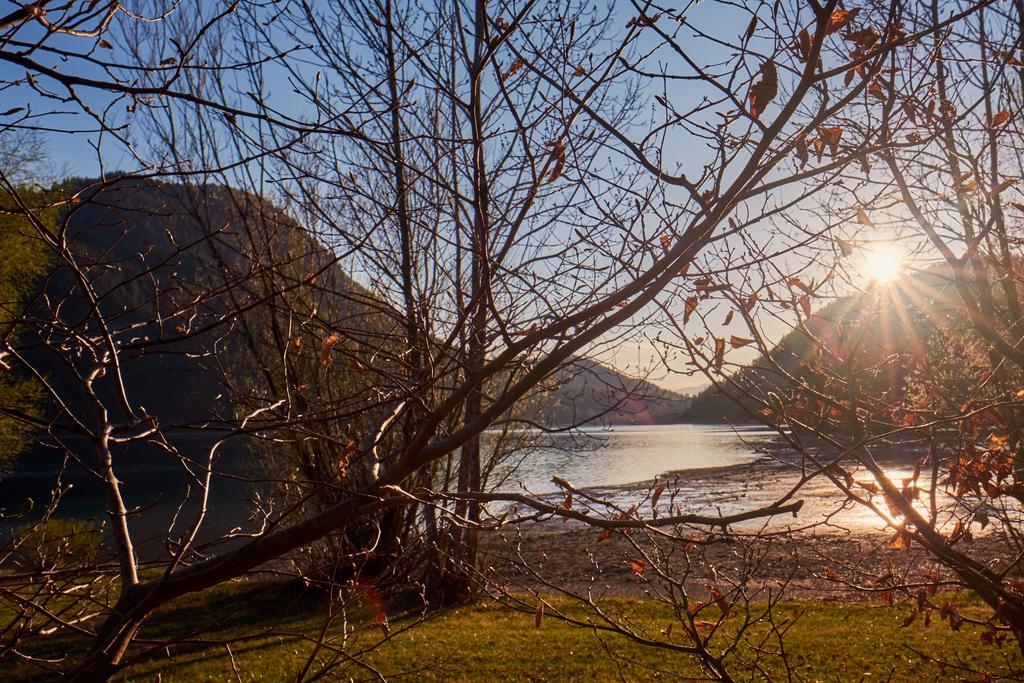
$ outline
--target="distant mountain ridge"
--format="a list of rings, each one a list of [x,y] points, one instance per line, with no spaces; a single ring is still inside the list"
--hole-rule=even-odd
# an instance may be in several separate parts
[[[576,359],[556,373],[548,383],[554,387],[543,394],[547,399],[526,412],[528,418],[559,426],[575,425],[585,418],[596,424],[620,425],[669,424],[681,422],[691,400],[686,396],[663,388],[649,381],[629,377],[614,369],[589,359]]]

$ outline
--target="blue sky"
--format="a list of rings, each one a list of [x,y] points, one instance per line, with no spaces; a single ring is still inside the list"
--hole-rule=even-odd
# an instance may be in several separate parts
[[[19,107],[25,108],[10,116],[0,116],[0,123],[9,123],[18,118],[23,125],[34,125],[48,129],[45,134],[53,164],[64,174],[86,176],[118,170],[137,170],[141,162],[131,154],[128,147],[106,133],[98,132],[96,124],[78,105],[43,96],[24,82],[24,69],[0,61],[0,112]],[[749,22],[749,12],[734,5],[706,2],[690,7],[688,17],[697,24],[734,39],[743,34]],[[85,106],[106,113],[108,121],[119,124],[130,120],[129,101],[89,88],[81,88],[79,93]],[[88,59],[116,61],[126,55],[123,46],[115,44],[111,50],[99,46],[96,38],[63,38],[56,44],[74,49]],[[621,366],[643,364],[654,356],[649,342],[639,340],[634,344],[622,344],[608,360]],[[676,157],[665,164],[674,170],[675,162],[687,173],[699,172],[699,165],[708,150],[691,146],[680,146],[674,150]],[[290,87],[279,71],[269,70],[265,91],[275,94],[274,101],[282,107],[295,106],[294,98],[289,99]],[[686,82],[675,82],[668,94],[671,101],[684,111],[690,101],[697,101],[701,93]],[[665,385],[675,389],[684,389],[705,383],[703,378],[675,375],[660,378]],[[70,67],[78,74],[100,78],[104,73],[99,66],[83,61]],[[68,94],[59,85],[44,77],[37,80],[37,87],[59,97]],[[618,19],[624,23],[636,13],[617,5]],[[7,0],[0,1],[0,15],[5,14],[18,5]],[[146,140],[131,140],[144,158],[147,151]],[[730,360],[753,357],[752,349],[731,354]],[[716,61],[725,55],[710,52],[705,55],[707,62]],[[216,11],[220,2],[202,6],[207,11]],[[771,12],[770,6],[761,6],[760,13]],[[757,8],[761,4],[749,3],[749,8]]]

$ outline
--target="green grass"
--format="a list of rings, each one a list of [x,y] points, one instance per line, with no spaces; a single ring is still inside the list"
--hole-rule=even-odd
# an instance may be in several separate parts
[[[358,610],[346,625],[338,620],[328,632],[337,638],[346,633],[346,649],[389,678],[405,673],[415,680],[460,681],[599,680],[671,680],[670,671],[693,676],[699,673],[687,655],[636,645],[614,635],[597,636],[592,629],[569,626],[546,614],[539,628],[534,626],[535,615],[517,612],[492,602],[435,613],[420,624],[420,614],[391,615],[392,638],[382,644],[381,630],[368,611]],[[174,638],[179,641],[167,647],[139,644],[134,652],[140,658],[120,677],[125,680],[200,681],[236,680],[228,648],[244,681],[292,681],[312,650],[311,639],[322,629],[327,608],[323,598],[310,591],[270,584],[242,583],[222,587],[188,599],[157,615],[142,632],[141,640]],[[912,650],[998,675],[1024,666],[1015,644],[982,645],[979,627],[967,625],[955,633],[935,615],[929,628],[919,618],[907,628],[900,628],[908,610],[884,605],[790,601],[775,608],[776,620],[795,621],[785,641],[791,664],[801,679],[818,681],[897,680],[913,681],[958,680],[958,671],[924,659]],[[621,598],[602,601],[602,608],[656,634],[672,620],[670,610],[656,602]],[[81,652],[86,643],[73,637],[58,635],[32,654],[44,656]],[[37,669],[0,660],[1,680],[50,679]],[[335,670],[325,680],[374,678],[372,670],[351,665]],[[554,605],[585,621],[587,613],[565,601],[552,599]],[[779,660],[766,661],[772,679],[783,677]],[[986,611],[976,603],[961,610],[967,615],[984,618]],[[742,651],[749,655],[749,645],[763,629],[755,629]],[[202,628],[206,642],[196,642],[193,630]],[[330,653],[321,650],[317,662],[327,662]],[[732,669],[738,679],[750,678],[740,669]],[[963,674],[966,680],[978,680],[978,674]],[[726,623],[739,623],[735,614]]]

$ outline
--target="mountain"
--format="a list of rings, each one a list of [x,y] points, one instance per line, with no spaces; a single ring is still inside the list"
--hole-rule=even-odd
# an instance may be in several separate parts
[[[753,419],[751,413],[760,410],[771,392],[784,401],[800,400],[804,386],[827,392],[836,390],[844,381],[847,361],[858,370],[864,387],[885,394],[892,406],[912,402],[914,392],[929,390],[930,377],[939,372],[954,375],[968,367],[966,361],[979,353],[953,284],[943,267],[905,277],[891,285],[839,298],[817,310],[806,323],[806,330],[794,329],[769,353],[729,376],[721,388],[712,385],[695,395],[682,420],[696,423],[741,422]],[[954,381],[971,381],[963,372]]]
[[[565,426],[574,425],[585,419],[588,423],[612,425],[638,424],[668,424],[680,422],[690,403],[690,398],[668,390],[648,381],[628,377],[609,367],[589,359],[576,359],[556,372],[540,390],[541,400],[531,403],[522,417],[550,425]]]
[[[64,265],[53,270],[42,284],[45,295],[35,313],[41,321],[60,319],[63,334],[98,340],[104,336],[89,300],[95,294],[101,299],[97,309],[120,349],[120,377],[133,403],[159,419],[161,425],[229,424],[242,413],[264,407],[264,395],[284,395],[288,386],[300,388],[298,403],[327,400],[338,413],[357,413],[407,370],[396,334],[402,322],[395,308],[351,279],[329,249],[283,211],[260,197],[222,186],[197,186],[126,178],[102,184],[92,180],[74,180],[67,186],[81,197],[67,213],[67,240],[79,271]],[[575,359],[517,410],[533,421],[564,426],[588,417],[607,424],[675,422],[680,418],[688,399],[646,382],[633,380],[591,360]],[[36,366],[48,368],[51,380],[79,414],[88,415],[92,407],[82,379],[105,353],[103,343],[92,345],[89,353],[69,364],[59,351],[59,341],[53,336],[38,339],[27,355]],[[93,387],[114,409],[113,421],[127,418],[118,412],[120,386],[109,373],[94,380]],[[279,304],[281,291],[295,292],[285,309]],[[324,348],[331,359],[331,372],[324,372]],[[283,361],[281,348],[291,349]]]
[[[107,372],[96,376],[91,385],[112,411],[112,421],[126,420],[125,408],[117,398],[123,387],[137,408],[159,418],[161,426],[233,420],[239,406],[228,400],[224,381],[232,381],[236,396],[250,394],[265,374],[264,362],[277,312],[263,303],[269,292],[300,282],[307,272],[323,271],[316,288],[302,294],[309,301],[327,306],[323,318],[334,322],[358,314],[352,297],[331,297],[332,292],[352,290],[351,281],[332,262],[330,253],[288,216],[257,197],[218,186],[200,187],[150,181],[117,179],[105,182],[77,180],[68,185],[80,198],[66,211],[67,243],[74,265],[62,262],[45,277],[34,314],[43,333],[29,346],[28,357],[34,366],[43,368],[64,399],[89,420],[94,407],[85,390],[87,373],[105,361],[109,343],[118,346],[119,377]],[[76,338],[82,351],[73,357],[62,350],[61,335]],[[243,333],[256,325],[261,338],[249,344]]]

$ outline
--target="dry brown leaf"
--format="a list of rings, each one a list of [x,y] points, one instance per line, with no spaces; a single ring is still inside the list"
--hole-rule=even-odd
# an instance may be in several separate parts
[[[807,28],[803,28],[798,35],[794,44],[794,48],[798,58],[801,63],[805,63],[809,60],[812,44],[812,40],[809,32]]]
[[[808,294],[812,293],[812,287],[808,286],[800,277],[795,276],[787,278],[786,283],[788,286],[797,288]]]
[[[1018,182],[1018,179],[1007,179],[997,184],[989,191],[988,195],[991,199],[995,197]]]
[[[1010,111],[1006,110],[1002,110],[994,115],[990,123],[990,128],[997,128],[1008,122],[1012,116]]]
[[[503,84],[506,81],[527,65],[521,57],[516,57],[512,64],[505,72],[500,75],[500,80]]]
[[[656,506],[661,496],[665,489],[665,485],[659,485],[653,490],[651,505],[652,509]]]
[[[910,121],[916,125],[917,122],[916,117],[916,110],[912,102],[908,98],[902,102],[902,107],[904,111],[907,115]]]
[[[686,299],[684,311],[684,317],[683,321],[685,325],[694,311],[697,307],[699,300],[697,296],[691,295]]]
[[[697,631],[702,634],[706,633],[712,630],[718,626],[718,622],[711,621],[707,620],[694,620],[693,624]]]
[[[548,146],[552,147],[552,153],[555,163],[547,178],[547,182],[553,182],[561,176],[566,164],[566,148],[565,143],[560,140],[548,142]]]
[[[832,34],[841,30],[847,26],[855,19],[859,12],[859,7],[851,10],[845,10],[841,9],[833,11],[829,19],[827,33]]]
[[[322,342],[320,356],[321,365],[325,370],[330,367],[331,353],[332,349],[341,341],[342,337],[338,332],[333,332]]]
[[[722,619],[726,618],[731,610],[732,606],[724,594],[714,586],[709,586],[708,589],[712,597],[722,614]]]
[[[977,180],[971,179],[960,183],[959,182],[956,188],[959,193],[968,193],[977,191],[979,186]]]
[[[730,345],[734,348],[741,348],[746,346],[754,342],[754,339],[745,338],[734,335],[730,336]]]
[[[833,158],[837,155],[839,148],[839,143],[844,131],[843,127],[818,127],[819,138],[817,146],[819,159],[824,148],[828,148]]]
[[[799,298],[797,302],[801,307],[806,318],[810,318],[812,314],[812,308],[810,296],[809,294],[805,294]]]
[[[764,112],[767,106],[778,94],[778,77],[776,67],[770,59],[763,64],[760,71],[761,79],[752,85],[749,92],[750,112],[752,117],[756,119]]]
[[[801,169],[805,166],[809,159],[809,153],[807,141],[805,135],[800,135],[795,142],[795,148],[797,159],[799,160]]]
[[[849,31],[843,36],[845,40],[849,41],[862,50],[867,50],[874,46],[880,37],[877,30],[870,26],[858,31]]]
[[[844,87],[849,87],[853,81],[859,70],[858,68],[850,68],[845,72],[844,79]]]

